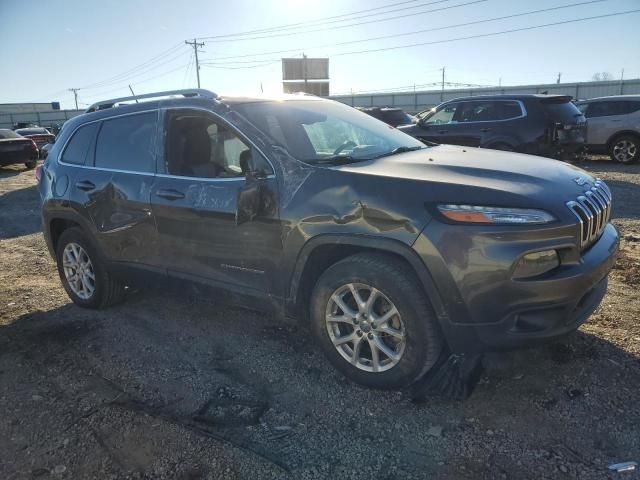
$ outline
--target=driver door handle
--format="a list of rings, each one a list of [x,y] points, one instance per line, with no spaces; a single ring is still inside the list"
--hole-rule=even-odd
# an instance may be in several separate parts
[[[448,133],[448,130],[440,130],[439,129],[438,134],[444,134]]]
[[[491,128],[483,128],[479,130],[481,131],[479,132],[486,133],[491,131]]]
[[[185,198],[185,197],[184,193],[171,189],[161,189],[156,192],[156,196],[170,200],[176,200]]]
[[[76,182],[75,186],[79,189],[85,191],[90,191],[95,189],[95,184],[87,180],[82,180],[84,181],[80,181]]]

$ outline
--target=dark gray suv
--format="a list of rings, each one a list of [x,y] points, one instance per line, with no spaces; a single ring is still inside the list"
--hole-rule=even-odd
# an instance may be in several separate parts
[[[618,247],[618,232],[609,222],[613,202],[607,185],[578,168],[553,160],[512,153],[451,146],[429,146],[351,107],[311,96],[296,95],[273,99],[220,97],[206,90],[187,90],[100,102],[66,123],[40,172],[43,231],[68,295],[79,306],[101,309],[123,298],[127,285],[166,284],[233,302],[306,321],[328,359],[349,378],[372,387],[395,388],[411,384],[451,355],[474,356],[489,349],[521,347],[549,340],[575,330],[599,304],[607,289],[607,277]]]

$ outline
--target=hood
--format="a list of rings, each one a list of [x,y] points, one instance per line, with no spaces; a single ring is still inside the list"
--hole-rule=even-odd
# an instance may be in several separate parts
[[[593,185],[595,179],[583,170],[563,162],[536,156],[494,150],[446,145],[441,145],[421,150],[385,157],[375,160],[334,167],[339,170],[366,175],[371,175],[424,182],[429,184],[428,195],[433,201],[513,206],[537,206],[562,204],[575,198]]]

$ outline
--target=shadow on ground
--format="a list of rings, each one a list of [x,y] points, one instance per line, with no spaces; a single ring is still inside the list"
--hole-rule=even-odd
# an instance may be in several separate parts
[[[40,200],[36,185],[34,185],[20,189],[8,191],[0,195],[0,239],[7,239],[31,234],[36,232],[41,231],[40,212]]]
[[[7,410],[0,437],[12,438],[20,431],[40,430],[42,448],[51,448],[61,430],[81,438],[88,431],[99,431],[94,458],[112,462],[115,472],[150,471],[164,459],[177,459],[184,447],[171,445],[193,435],[202,442],[241,453],[292,479],[313,471],[338,478],[351,471],[354,461],[382,478],[500,478],[533,478],[527,464],[537,462],[536,473],[547,472],[553,478],[559,464],[578,477],[584,472],[604,470],[605,462],[640,457],[640,440],[637,435],[640,375],[638,359],[601,338],[578,332],[565,341],[540,349],[488,356],[487,369],[474,395],[464,403],[438,399],[416,406],[402,392],[384,392],[362,389],[334,372],[313,345],[305,328],[281,326],[260,315],[218,307],[212,303],[185,304],[178,299],[150,292],[134,294],[127,303],[103,312],[88,311],[69,305],[51,311],[26,314],[0,330],[0,381],[4,401],[21,407]],[[80,472],[97,468],[92,459],[70,457],[67,462]],[[25,454],[13,445],[4,445],[6,454],[19,457]],[[115,447],[126,435],[128,450]],[[43,401],[29,402],[35,390]],[[148,422],[158,426],[149,431]]]

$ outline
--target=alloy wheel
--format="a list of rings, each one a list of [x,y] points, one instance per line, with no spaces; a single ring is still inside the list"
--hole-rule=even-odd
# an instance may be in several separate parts
[[[69,286],[75,295],[84,300],[88,300],[93,294],[95,290],[95,272],[91,260],[85,250],[78,243],[68,243],[63,252],[63,270]]]
[[[343,358],[359,369],[368,372],[382,372],[390,369],[399,363],[403,356],[406,344],[406,332],[398,309],[385,294],[373,287],[362,283],[349,283],[340,287],[331,295],[327,304],[325,318],[327,331],[334,346]]]
[[[634,142],[627,140],[621,140],[614,145],[613,150],[614,158],[619,162],[625,163],[630,161],[636,156],[637,152],[637,146]]]

